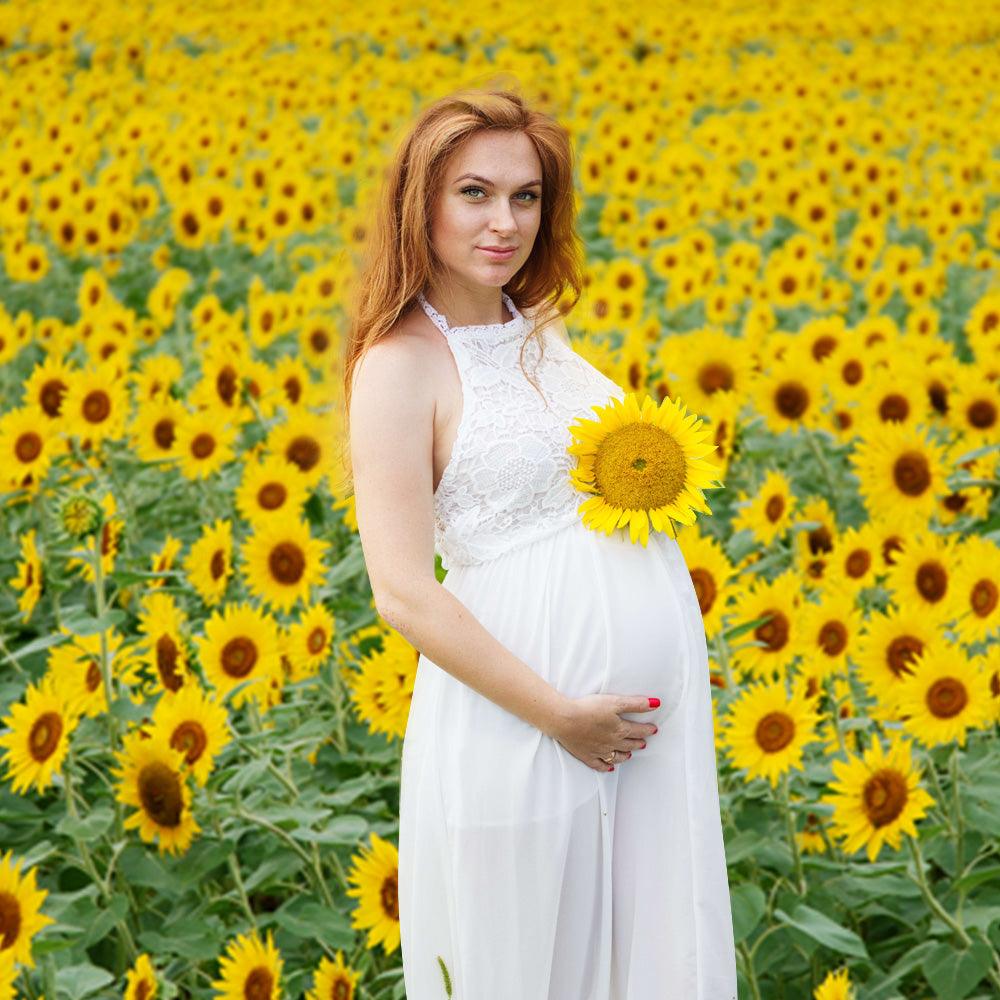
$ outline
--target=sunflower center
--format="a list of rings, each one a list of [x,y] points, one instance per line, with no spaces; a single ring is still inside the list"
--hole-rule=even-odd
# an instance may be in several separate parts
[[[210,563],[210,571],[214,580],[220,579],[223,575],[225,571],[225,558],[224,553],[220,550],[216,550],[213,554]]]
[[[273,577],[279,582],[286,585],[292,585],[298,582],[301,578],[305,569],[305,557],[300,547],[291,542],[283,542],[274,546],[269,555],[268,560],[269,569]]]
[[[156,644],[157,669],[165,688],[176,692],[181,686],[182,682],[177,670],[178,648],[172,637],[168,633],[159,637]]]
[[[272,1000],[273,978],[271,971],[267,967],[259,966],[254,968],[246,975],[241,992],[244,1000]]]
[[[903,395],[892,393],[883,398],[879,407],[879,416],[884,421],[903,421],[908,417],[910,410],[909,402]]]
[[[769,498],[765,506],[765,515],[768,521],[773,524],[777,522],[783,514],[785,510],[785,501],[783,496],[776,495]]]
[[[968,693],[964,684],[956,678],[947,677],[936,679],[926,692],[925,701],[929,709],[937,718],[951,718],[960,713],[968,703]]]
[[[325,646],[326,642],[326,630],[318,627],[312,629],[309,633],[307,639],[307,647],[312,654],[317,654],[321,652]]]
[[[45,383],[39,395],[39,403],[46,414],[52,418],[60,414],[62,398],[67,388],[64,383],[58,380],[52,380]]]
[[[594,471],[595,484],[607,503],[614,507],[630,510],[653,510],[673,504],[684,488],[686,469],[684,449],[670,434],[647,422],[636,422],[609,433],[597,449]]]
[[[788,381],[780,384],[776,390],[774,400],[777,411],[785,418],[791,420],[798,420],[806,411],[809,404],[809,394],[805,386],[798,382]]]
[[[755,738],[759,746],[767,753],[777,753],[786,747],[792,740],[795,734],[795,725],[793,720],[784,712],[777,711],[768,713],[758,722],[755,732]]]
[[[215,439],[211,434],[203,432],[196,435],[192,440],[190,449],[193,456],[199,459],[204,459],[211,455],[215,449]]]
[[[787,642],[789,633],[789,625],[786,616],[778,609],[769,608],[763,611],[760,616],[770,615],[770,620],[759,625],[754,632],[755,637],[764,643],[770,652],[784,648]]]
[[[979,400],[969,407],[967,415],[970,426],[980,430],[992,428],[997,422],[997,407],[991,402],[987,400]]]
[[[89,423],[99,423],[106,420],[111,410],[110,400],[106,392],[102,390],[95,390],[88,393],[83,400],[82,415]]]
[[[858,579],[864,576],[867,572],[871,565],[871,558],[869,552],[863,549],[853,550],[845,562],[845,568],[848,575],[854,579]]]
[[[173,769],[161,762],[153,762],[142,767],[138,782],[139,797],[145,812],[160,826],[173,827],[179,825],[182,808],[182,796],[177,776]]]
[[[381,898],[383,910],[386,916],[394,920],[399,919],[398,896],[398,881],[396,876],[389,876],[384,879],[381,890]]]
[[[21,928],[21,908],[18,898],[12,893],[5,891],[0,891],[0,948],[5,949],[11,947],[18,938]]]
[[[976,616],[984,618],[991,614],[997,606],[1000,596],[996,583],[987,577],[976,582],[972,589],[970,596],[970,601],[973,612]]]
[[[258,503],[261,508],[267,510],[274,510],[279,508],[285,503],[287,496],[287,490],[284,484],[277,482],[270,482],[263,485],[258,492]]]
[[[717,589],[713,575],[705,569],[695,567],[690,574],[702,615],[706,615],[714,605],[717,595]]]
[[[847,644],[847,631],[843,623],[839,621],[829,621],[824,624],[820,631],[819,643],[824,652],[831,656],[837,655],[843,651]]]
[[[893,478],[896,486],[903,494],[914,497],[922,495],[928,488],[930,484],[930,472],[926,456],[919,452],[907,451],[900,455],[893,464]]]
[[[863,369],[861,363],[857,360],[850,360],[843,365],[841,371],[844,382],[849,385],[855,385],[862,379]]]
[[[938,561],[934,561],[921,564],[916,575],[916,584],[918,591],[927,601],[936,602],[943,598],[947,590],[948,577],[945,569]]]
[[[168,450],[172,447],[175,437],[174,421],[168,417],[160,420],[154,425],[153,432],[153,438],[157,445],[164,450]]]
[[[902,811],[907,800],[907,786],[903,776],[896,771],[888,769],[883,769],[874,773],[865,784],[862,791],[863,808],[871,824],[877,828],[886,825],[896,819]]]
[[[718,391],[731,389],[734,384],[733,372],[729,367],[720,361],[715,361],[702,368],[699,374],[699,384],[704,393],[709,395]]]
[[[890,643],[887,650],[887,664],[894,675],[899,678],[904,674],[911,675],[913,671],[911,664],[915,656],[922,653],[924,647],[922,641],[913,636],[903,635],[894,638]]]
[[[15,446],[15,453],[19,461],[25,463],[29,463],[33,461],[38,457],[42,450],[42,442],[41,438],[37,433],[32,431],[19,436]]]
[[[308,472],[316,465],[320,457],[320,450],[316,442],[313,438],[305,436],[296,436],[289,444],[285,454],[287,459],[299,467],[301,471]]]
[[[250,673],[257,659],[257,649],[255,644],[249,639],[245,637],[237,637],[227,642],[221,651],[221,665],[226,674],[232,677],[242,678]]]
[[[39,716],[34,722],[30,730],[28,742],[32,757],[39,762],[45,762],[55,750],[63,729],[63,723],[58,713],[52,712],[46,712]]]
[[[186,753],[186,763],[191,764],[197,761],[205,750],[207,745],[204,729],[193,721],[183,721],[172,733],[170,741],[172,747]]]
[[[85,676],[85,686],[89,692],[93,692],[101,685],[102,681],[99,665],[95,659],[91,658],[88,662],[87,670]]]
[[[216,379],[216,387],[219,398],[227,404],[231,404],[237,389],[237,376],[235,371],[232,367],[227,365],[222,368],[218,373]]]

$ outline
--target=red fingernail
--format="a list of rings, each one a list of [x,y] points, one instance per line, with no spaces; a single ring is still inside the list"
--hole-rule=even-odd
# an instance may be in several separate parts
[[[641,743],[641,748],[645,748],[646,747],[646,743],[644,742]]]
[[[658,727],[654,727],[653,734],[656,734],[658,731]]]
[[[614,770],[614,766],[612,764],[609,769],[612,771]]]
[[[660,699],[655,697],[649,697],[649,706],[653,708],[659,707],[660,703]]]

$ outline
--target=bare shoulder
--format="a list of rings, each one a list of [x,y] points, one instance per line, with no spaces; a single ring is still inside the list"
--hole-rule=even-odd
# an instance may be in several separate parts
[[[352,386],[357,385],[360,369],[371,361],[371,367],[379,369],[378,380],[395,376],[413,381],[410,391],[429,388],[428,383],[440,366],[440,350],[443,338],[431,336],[411,310],[399,318],[386,334],[369,347],[353,374]]]

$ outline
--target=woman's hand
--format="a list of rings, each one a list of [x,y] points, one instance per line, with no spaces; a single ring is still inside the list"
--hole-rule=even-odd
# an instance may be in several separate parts
[[[654,710],[647,696],[627,696],[604,693],[568,699],[564,712],[549,734],[575,757],[594,770],[609,771],[614,767],[601,758],[610,758],[612,749],[618,751],[615,761],[620,762],[633,750],[638,749],[657,728],[655,724],[623,719],[620,714]]]

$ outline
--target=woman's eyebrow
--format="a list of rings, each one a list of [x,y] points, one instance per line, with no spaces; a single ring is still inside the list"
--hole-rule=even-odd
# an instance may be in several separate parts
[[[493,187],[493,182],[486,178],[475,174],[464,174],[454,180],[453,184],[467,178],[475,180]],[[522,188],[542,185],[542,179],[535,179],[517,186]]]

